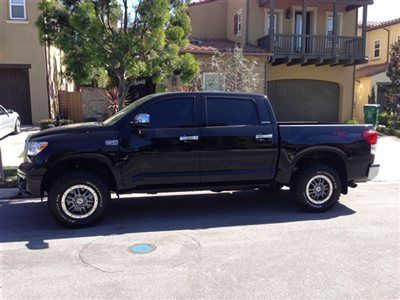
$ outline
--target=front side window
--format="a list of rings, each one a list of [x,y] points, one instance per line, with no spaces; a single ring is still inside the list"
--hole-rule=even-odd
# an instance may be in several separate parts
[[[0,106],[0,115],[6,114],[6,112],[4,108]]]
[[[380,40],[376,40],[374,44],[374,58],[379,58],[380,56]]]
[[[204,73],[203,76],[203,90],[206,91],[223,91],[224,89],[224,79],[222,74],[218,73]]]
[[[10,19],[21,20],[25,20],[26,18],[26,9],[25,4],[26,6],[25,0],[9,0],[10,12]]]
[[[207,126],[228,126],[251,125],[255,125],[259,123],[256,106],[254,101],[250,99],[241,99],[218,97],[207,97]]]
[[[153,104],[142,112],[150,114],[150,128],[185,128],[193,126],[194,118],[194,98],[190,97],[181,97],[183,98],[168,99],[162,100]]]

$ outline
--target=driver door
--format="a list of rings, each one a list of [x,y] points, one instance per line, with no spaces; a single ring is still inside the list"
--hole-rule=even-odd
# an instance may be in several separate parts
[[[128,154],[126,164],[121,173],[128,188],[132,188],[158,186],[171,186],[181,184],[191,184],[195,185],[200,183],[200,176],[199,171],[200,161],[200,129],[198,123],[198,113],[196,96],[175,96],[167,98],[156,99],[140,111],[143,113],[149,115],[150,123],[143,128],[133,128],[132,133],[129,139]]]

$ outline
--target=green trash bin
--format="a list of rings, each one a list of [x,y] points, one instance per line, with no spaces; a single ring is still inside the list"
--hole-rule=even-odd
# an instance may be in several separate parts
[[[371,124],[376,128],[378,124],[380,109],[380,105],[378,104],[368,104],[364,105],[364,123],[369,124]]]

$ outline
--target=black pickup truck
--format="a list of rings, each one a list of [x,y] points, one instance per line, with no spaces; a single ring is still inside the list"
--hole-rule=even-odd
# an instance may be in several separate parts
[[[27,138],[25,150],[25,162],[20,165],[18,171],[19,186],[24,192],[41,197],[48,195],[48,207],[54,218],[65,226],[80,227],[92,225],[103,215],[110,201],[110,191],[120,194],[132,192],[155,193],[173,191],[210,190],[215,191],[253,189],[278,189],[284,186],[290,187],[295,198],[309,210],[319,212],[326,211],[336,204],[341,194],[346,194],[349,187],[355,187],[357,182],[367,181],[377,175],[380,166],[374,164],[374,153],[378,138],[377,132],[367,125],[300,123],[278,123],[270,103],[264,95],[237,93],[200,92],[196,93],[169,93],[146,96],[130,105],[102,123],[91,123],[71,125],[44,130]]]

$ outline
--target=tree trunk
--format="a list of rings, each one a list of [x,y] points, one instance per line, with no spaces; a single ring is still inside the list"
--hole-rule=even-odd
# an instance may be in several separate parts
[[[129,87],[127,87],[125,77],[122,71],[119,75],[118,73],[118,82],[119,80],[118,87],[118,111],[122,109],[123,109],[124,103],[125,100],[129,90]]]

